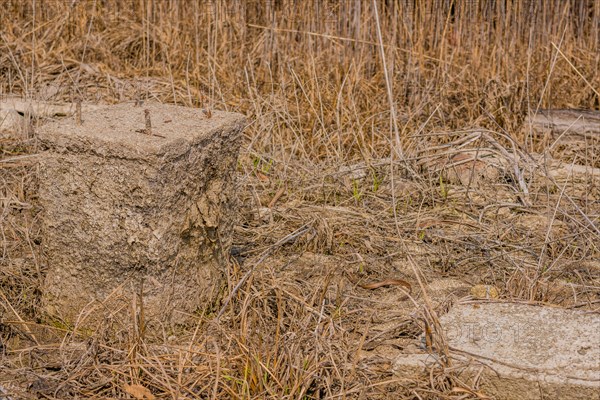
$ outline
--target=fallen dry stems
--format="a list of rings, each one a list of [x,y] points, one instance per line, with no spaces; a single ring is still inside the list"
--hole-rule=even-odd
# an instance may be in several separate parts
[[[158,337],[145,337],[139,326],[123,326],[118,313],[132,313],[132,304],[117,310],[90,309],[83,317],[99,319],[103,328],[93,333],[39,319],[38,292],[43,274],[34,186],[35,139],[26,139],[30,128],[11,139],[0,138],[0,225],[2,236],[0,338],[0,391],[16,398],[113,398],[117,397],[164,398],[481,398],[477,380],[464,382],[457,378],[461,363],[445,363],[412,380],[394,378],[385,354],[409,347],[428,326],[438,329],[431,348],[451,360],[435,318],[453,301],[468,294],[468,285],[441,292],[434,285],[443,278],[496,285],[505,299],[534,301],[597,310],[600,279],[598,271],[598,177],[594,173],[558,175],[533,154],[545,152],[553,161],[599,168],[596,139],[575,140],[569,132],[543,137],[526,126],[530,103],[542,108],[598,108],[599,4],[593,1],[503,2],[376,2],[378,19],[371,1],[320,4],[316,2],[132,2],[0,2],[0,92],[38,100],[83,101],[82,119],[88,103],[159,101],[244,112],[251,121],[239,165],[240,214],[235,236],[240,266],[231,266],[225,302],[199,316],[196,327],[169,327]],[[410,303],[392,288],[368,292],[344,279],[345,270],[371,282],[395,275],[421,289]],[[402,146],[402,161],[393,158],[399,142]],[[482,165],[494,173],[480,173]]]

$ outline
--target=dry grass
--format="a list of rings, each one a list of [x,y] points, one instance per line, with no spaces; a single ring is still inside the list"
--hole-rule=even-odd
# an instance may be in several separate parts
[[[142,1],[0,1],[0,94],[17,93],[36,99],[111,103],[143,99],[243,112],[251,119],[239,164],[240,213],[235,235],[237,262],[232,262],[228,274],[231,303],[198,317],[198,325],[146,338],[140,327],[124,325],[117,315],[100,315],[104,329],[91,333],[44,321],[36,304],[44,269],[36,220],[34,163],[35,139],[0,138],[0,223],[2,238],[0,281],[0,388],[16,398],[328,398],[477,398],[476,385],[442,368],[409,381],[395,378],[384,355],[405,347],[427,329],[437,330],[435,313],[468,292],[468,283],[496,284],[504,299],[546,302],[567,307],[598,309],[600,280],[598,177],[551,176],[540,153],[577,165],[600,166],[599,140],[592,137],[548,147],[549,140],[530,129],[528,114],[542,108],[599,109],[600,3],[593,1],[407,1],[377,2],[377,16],[372,2],[266,1],[228,2]],[[350,284],[343,272],[372,280],[394,275],[409,280],[417,290],[414,304],[395,289],[369,292]],[[494,177],[461,179],[481,155],[501,165]],[[464,283],[455,290],[435,292],[432,285],[443,278]],[[434,294],[430,302],[422,293],[418,279]],[[435,348],[445,356],[438,334]]]

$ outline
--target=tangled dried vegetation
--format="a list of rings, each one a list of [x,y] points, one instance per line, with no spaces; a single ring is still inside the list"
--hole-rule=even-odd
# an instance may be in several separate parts
[[[598,310],[600,281],[599,217],[600,207],[600,136],[535,130],[531,118],[546,108],[599,109],[600,5],[597,1],[365,1],[347,2],[245,1],[229,2],[139,1],[0,1],[0,95],[18,94],[30,99],[94,103],[149,100],[246,113],[251,121],[239,164],[240,211],[228,277],[231,302],[206,308],[194,328],[166,328],[160,337],[149,337],[138,326],[125,326],[116,315],[96,315],[104,328],[92,333],[45,321],[38,311],[39,285],[44,273],[35,195],[35,126],[44,118],[28,120],[18,135],[0,135],[0,231],[2,238],[0,265],[0,398],[227,398],[252,399],[367,398],[448,399],[485,398],[474,381],[462,381],[458,369],[439,368],[410,380],[396,378],[391,372],[389,355],[410,345],[423,331],[432,330],[443,360],[446,355],[435,316],[477,283],[495,285],[504,300],[543,302],[568,307]],[[364,282],[396,277],[410,281],[415,292],[409,301],[397,287],[368,291],[347,280],[348,273]]]

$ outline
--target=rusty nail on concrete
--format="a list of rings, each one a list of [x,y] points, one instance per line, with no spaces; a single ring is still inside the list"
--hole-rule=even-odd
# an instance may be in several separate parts
[[[149,135],[152,135],[152,128],[150,116],[150,110],[148,109],[144,109],[145,121],[145,133]]]
[[[76,102],[76,119],[77,125],[82,125],[82,103],[81,99],[77,99]]]

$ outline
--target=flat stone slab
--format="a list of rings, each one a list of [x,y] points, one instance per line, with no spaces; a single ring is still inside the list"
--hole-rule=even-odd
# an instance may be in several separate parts
[[[514,303],[473,303],[456,305],[451,311],[440,318],[441,323],[446,335],[452,358],[464,361],[472,361],[464,372],[466,378],[473,377],[484,367],[480,387],[486,395],[499,399],[600,399],[600,314],[596,313]],[[436,366],[435,356],[421,353],[400,356],[395,360],[394,371],[399,375],[413,374],[417,371]]]

